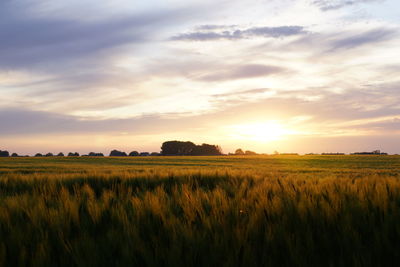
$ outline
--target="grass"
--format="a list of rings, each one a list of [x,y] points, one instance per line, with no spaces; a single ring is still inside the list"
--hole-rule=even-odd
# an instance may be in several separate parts
[[[266,156],[236,157],[148,157],[124,158],[0,158],[0,266],[397,266],[400,262],[400,158],[395,156]]]

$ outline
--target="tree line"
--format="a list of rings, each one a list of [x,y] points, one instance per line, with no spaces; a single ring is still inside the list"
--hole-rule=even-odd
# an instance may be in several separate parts
[[[196,145],[192,142],[188,141],[185,142],[181,141],[167,141],[161,144],[161,152],[143,152],[133,151],[129,153],[122,151],[116,150],[112,150],[109,154],[110,157],[140,156],[181,156],[185,155],[196,156],[203,156],[222,155],[222,149],[217,145],[212,145],[203,143],[202,145]],[[69,152],[67,155],[69,157],[102,157],[106,156],[103,153],[91,152],[90,153],[81,155],[77,152]],[[33,157],[64,157],[65,154],[61,152],[57,154],[50,153],[46,153],[48,154],[36,153]],[[4,151],[0,150],[0,157],[29,157],[27,156],[22,156],[15,153],[10,154],[8,151]]]
[[[229,155],[257,155],[257,153],[253,151],[248,150],[244,151],[240,148],[238,149],[236,149],[235,153],[232,154],[231,152]]]
[[[162,144],[161,149],[161,154],[164,155],[177,155],[182,156],[186,155],[191,156],[216,155],[222,155],[222,151],[220,147],[217,145],[212,145],[203,143],[202,145],[196,145],[192,142],[188,141],[184,142],[180,141],[167,141]]]

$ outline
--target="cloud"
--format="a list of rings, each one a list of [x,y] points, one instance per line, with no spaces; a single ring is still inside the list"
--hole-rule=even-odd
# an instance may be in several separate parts
[[[310,50],[311,47],[315,58],[319,58],[325,54],[335,57],[339,54],[331,52],[338,52],[350,50],[374,44],[388,42],[399,38],[399,33],[398,29],[390,27],[374,27],[368,30],[344,29],[339,31],[327,32],[317,32],[311,33],[293,41],[286,45],[284,45],[285,49],[296,52],[304,50]],[[259,48],[261,49],[265,49],[265,45]],[[373,47],[370,47],[371,51],[373,51]],[[278,49],[282,49],[281,45]],[[357,55],[352,56],[357,58]]]
[[[37,0],[7,0],[0,3],[0,106],[19,106],[29,109],[62,112],[70,114],[77,113],[83,110],[98,111],[132,105],[159,95],[156,91],[143,94],[140,84],[148,78],[140,75],[143,71],[142,63],[149,57],[142,50],[159,48],[160,44],[157,40],[162,39],[163,31],[181,21],[190,21],[189,17],[195,16],[203,8],[198,6],[194,7],[166,8],[158,10],[151,8],[139,12],[120,10],[110,10],[104,14],[97,13],[108,4],[93,4],[93,8],[79,7],[79,2],[73,1],[66,4],[62,1],[58,3],[64,8],[58,9],[48,8],[58,1],[49,3]],[[20,80],[16,78],[6,82],[9,72],[25,78]],[[122,66],[125,62],[135,60],[135,66]],[[85,16],[77,16],[87,9],[94,10]]]
[[[228,28],[232,28],[233,26],[204,25],[196,28],[204,31],[197,31],[188,33],[184,33],[176,35],[171,38],[172,40],[187,41],[199,41],[226,40],[234,40],[250,38],[256,37],[271,38],[278,38],[290,36],[303,35],[307,33],[304,27],[300,26],[290,26],[268,27],[254,27],[242,30],[240,29],[225,29]]]
[[[331,93],[328,88],[307,88],[287,91],[275,89],[257,88],[210,96],[210,101],[214,101],[219,108],[205,114],[168,117],[161,115],[152,115],[123,119],[90,120],[86,118],[18,108],[4,108],[0,110],[0,136],[4,140],[9,140],[26,137],[33,141],[41,136],[51,136],[55,137],[61,135],[71,138],[75,136],[90,136],[101,135],[116,138],[123,135],[130,136],[137,136],[158,135],[156,142],[166,141],[162,138],[179,138],[183,136],[191,136],[190,140],[212,137],[216,132],[210,132],[210,128],[217,132],[220,126],[252,121],[259,122],[271,120],[278,120],[288,126],[292,125],[292,119],[301,116],[310,118],[306,121],[295,122],[294,128],[300,132],[300,136],[294,136],[293,140],[299,140],[303,137],[312,138],[316,142],[320,142],[324,138],[346,137],[350,139],[356,136],[369,135],[361,144],[369,144],[368,140],[377,136],[387,136],[398,134],[399,130],[400,106],[400,99],[397,95],[399,83],[388,84],[369,84],[359,88],[345,91],[341,93]],[[338,150],[348,151],[346,144],[335,143],[332,147]],[[318,150],[318,146],[297,148],[293,145],[293,150],[309,152],[312,147]],[[378,148],[387,149],[380,146],[385,142],[378,138],[373,142]],[[319,100],[307,100],[309,96],[320,96]],[[125,147],[133,145],[128,142],[119,144]],[[225,147],[224,138],[220,137],[220,144]],[[272,95],[265,95],[272,91],[276,93]]]
[[[158,30],[167,24],[187,16],[182,10],[170,10],[162,12],[145,12],[141,14],[126,14],[112,17],[100,18],[93,20],[82,20],[60,17],[50,16],[46,13],[35,12],[31,5],[24,6],[21,2],[7,1],[0,5],[0,70],[37,68],[41,66],[48,71],[56,66],[65,65],[70,62],[78,62],[86,66],[99,63],[100,59],[105,60],[123,51],[122,46],[140,44],[149,41]]]
[[[218,98],[223,97],[241,96],[250,95],[255,95],[262,94],[267,92],[271,92],[271,90],[267,88],[258,88],[256,89],[252,89],[240,91],[230,92],[229,93],[215,94],[213,96]]]
[[[281,73],[285,71],[282,67],[272,66],[257,64],[248,64],[243,66],[233,67],[232,69],[220,71],[216,71],[215,73],[203,75],[197,78],[199,80],[210,82],[223,81],[241,79],[253,78],[267,76],[276,74]]]
[[[255,120],[261,119],[268,116],[272,119],[282,117],[292,117],[300,115],[308,115],[313,117],[313,122],[319,126],[324,127],[330,124],[334,124],[339,128],[344,126],[350,127],[354,124],[346,125],[347,122],[356,121],[360,121],[359,125],[367,125],[374,118],[389,118],[397,116],[400,118],[400,98],[397,94],[400,82],[393,82],[395,83],[372,84],[361,86],[357,88],[346,88],[343,92],[337,93],[330,91],[330,86],[315,88],[299,88],[298,90],[268,89],[252,89],[240,91],[231,94],[227,93],[214,96],[215,105],[219,105],[223,107],[228,107],[236,111],[236,116],[251,116]],[[336,125],[339,121],[342,125]]]
[[[391,29],[382,28],[380,29],[376,29],[361,33],[358,33],[352,36],[337,39],[332,41],[330,45],[331,45],[331,50],[349,49],[362,46],[367,44],[376,43],[388,40],[395,36],[398,31]]]
[[[179,126],[175,119],[162,118],[157,115],[139,116],[134,118],[124,119],[89,120],[82,117],[73,116],[60,114],[52,112],[36,111],[18,108],[2,108],[0,111],[0,123],[2,126],[0,130],[0,136],[19,135],[52,134],[74,134],[78,133],[95,134],[128,132],[131,133],[153,133],[165,131],[174,127],[180,130]]]
[[[207,24],[203,24],[205,25],[200,25],[195,27],[195,30],[201,31],[214,30],[228,29],[232,29],[237,27],[237,25],[225,25]]]
[[[316,6],[322,11],[328,11],[340,9],[348,6],[352,6],[357,4],[368,3],[377,2],[383,0],[316,0],[311,3]]]
[[[243,31],[244,35],[253,36],[271,37],[276,38],[295,35],[302,35],[307,33],[307,31],[301,26],[282,26],[278,27],[254,27]]]

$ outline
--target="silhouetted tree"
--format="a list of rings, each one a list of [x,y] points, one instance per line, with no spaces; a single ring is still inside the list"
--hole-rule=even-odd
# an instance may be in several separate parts
[[[4,151],[0,150],[0,157],[9,157],[9,152],[8,151]]]
[[[113,157],[117,157],[126,156],[128,155],[124,152],[122,152],[117,150],[113,150],[110,152],[110,156]]]
[[[257,153],[252,151],[246,150],[245,153],[245,155],[257,155]]]
[[[129,156],[139,156],[139,152],[137,151],[133,151],[129,153]]]
[[[49,157],[53,157],[54,155],[53,154],[49,152],[50,153],[48,153],[44,156]]]
[[[61,152],[56,155],[59,157],[64,157],[64,154]]]
[[[162,144],[161,150],[161,154],[166,155],[191,155],[196,147],[197,146],[193,143],[189,141],[185,142],[179,141],[167,141]]]
[[[241,148],[237,149],[236,148],[235,155],[244,155],[245,154]]]
[[[157,152],[153,152],[149,155],[152,156],[158,156],[161,154]]]
[[[222,155],[221,150],[219,146],[206,144],[199,145],[195,145],[195,144],[189,141],[185,142],[179,141],[167,141],[162,144],[161,150],[161,154],[164,155]]]
[[[34,155],[36,156],[34,157],[42,157],[44,156],[40,153],[38,153]]]
[[[18,157],[20,156],[16,153],[12,153],[11,157]]]
[[[206,144],[203,143],[203,144],[199,146],[199,145],[195,147],[195,148],[191,154],[192,155],[200,156],[203,155],[222,155],[221,150],[219,146]]]
[[[379,150],[375,150],[371,152],[360,152],[350,153],[353,155],[387,155],[387,153],[383,152],[383,153]]]
[[[69,152],[68,155],[68,157],[79,157],[80,156],[78,152],[72,153],[74,152]]]
[[[94,157],[102,157],[105,155],[102,153],[91,152],[87,155],[89,156]]]
[[[142,152],[138,155],[141,156],[150,156],[150,153],[148,152]]]

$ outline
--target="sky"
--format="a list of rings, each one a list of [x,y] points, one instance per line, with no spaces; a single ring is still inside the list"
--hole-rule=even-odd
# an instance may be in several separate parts
[[[91,0],[1,0],[0,5],[0,149],[25,154],[77,151],[81,153],[106,152],[115,149],[126,151],[159,151],[163,141],[178,140],[221,145],[224,154],[239,148],[264,153],[276,151],[306,153],[371,151],[377,149],[390,153],[400,153],[400,2],[396,0],[193,0],[102,1]]]

